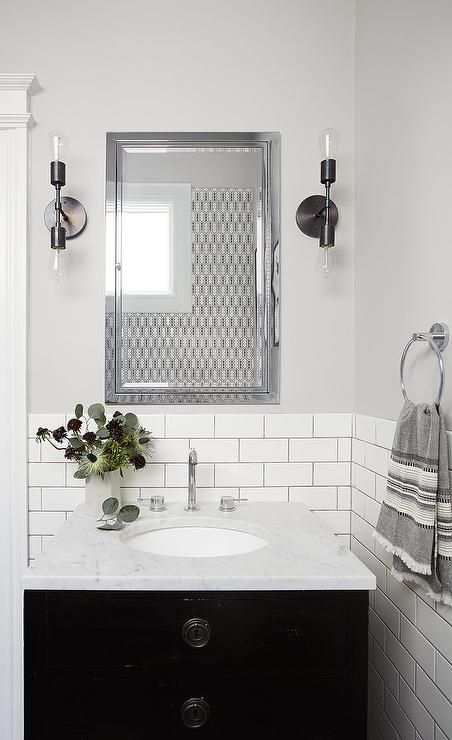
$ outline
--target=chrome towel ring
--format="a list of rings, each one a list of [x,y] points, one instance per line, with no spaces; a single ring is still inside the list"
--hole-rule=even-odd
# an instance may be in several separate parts
[[[421,333],[414,333],[409,341],[406,345],[402,353],[400,365],[400,382],[403,396],[405,401],[409,401],[406,391],[404,380],[404,364],[407,353],[411,345],[418,340],[423,341],[427,341],[431,348],[435,353],[438,361],[440,372],[440,383],[437,396],[435,402],[438,407],[443,395],[445,377],[444,364],[441,352],[447,347],[449,340],[449,329],[447,325],[443,323],[434,323],[431,327],[429,332]]]

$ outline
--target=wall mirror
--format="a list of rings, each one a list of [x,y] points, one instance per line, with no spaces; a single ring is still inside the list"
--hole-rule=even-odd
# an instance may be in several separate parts
[[[107,133],[106,231],[107,239],[106,284],[106,402],[138,404],[165,403],[274,403],[279,401],[279,197],[280,134],[274,133]]]

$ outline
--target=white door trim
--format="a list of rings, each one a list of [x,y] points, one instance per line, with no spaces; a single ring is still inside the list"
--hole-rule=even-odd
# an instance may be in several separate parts
[[[2,604],[0,608],[0,738],[23,739],[23,644],[21,575],[27,565],[27,336],[27,203],[28,177],[28,130],[32,120],[29,111],[29,95],[37,85],[34,75],[0,74],[0,346],[1,350],[0,371],[0,408],[2,419],[0,426],[1,471],[0,552],[0,589]]]

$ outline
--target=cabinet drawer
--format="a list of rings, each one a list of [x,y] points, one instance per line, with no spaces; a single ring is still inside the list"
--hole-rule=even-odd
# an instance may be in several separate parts
[[[276,740],[362,740],[365,736],[365,701],[362,702],[363,712],[350,699],[345,688],[331,680],[305,680],[282,685],[280,681],[249,679],[241,682],[240,687],[230,678],[214,679],[210,676],[201,677],[197,674],[182,679],[129,681],[108,679],[101,681],[48,680],[41,684],[41,701],[36,704],[34,713],[28,716],[24,740],[129,740],[147,740],[151,737],[175,740],[200,737],[221,740],[235,736]],[[181,711],[185,702],[193,698],[202,698],[207,707],[208,718],[203,726],[189,728],[184,724]]]
[[[311,592],[304,594],[283,593],[227,594],[212,595],[99,592],[47,592],[45,608],[47,640],[45,647],[45,661],[50,672],[57,676],[60,669],[66,676],[72,669],[94,670],[146,671],[158,670],[158,675],[171,674],[171,670],[212,669],[221,672],[226,668],[244,673],[259,674],[271,664],[272,670],[306,672],[312,675],[339,672],[345,664],[353,629],[350,619],[350,598]],[[184,624],[195,617],[208,622],[210,638],[204,647],[192,647],[185,642],[183,635]]]

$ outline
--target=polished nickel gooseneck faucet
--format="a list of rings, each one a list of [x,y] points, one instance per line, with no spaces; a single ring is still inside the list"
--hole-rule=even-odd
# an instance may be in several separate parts
[[[187,505],[185,508],[186,511],[196,511],[200,509],[199,505],[197,504],[196,497],[196,484],[195,467],[197,464],[197,454],[195,449],[191,449],[189,453],[188,470],[188,498]]]

